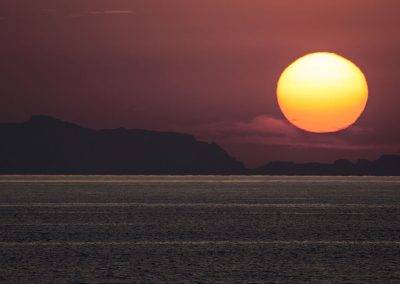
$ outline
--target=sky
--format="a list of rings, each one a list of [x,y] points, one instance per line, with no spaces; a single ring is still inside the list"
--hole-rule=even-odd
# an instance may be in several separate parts
[[[45,114],[93,128],[125,127],[190,133],[205,141],[215,141],[231,154],[251,167],[274,160],[311,161],[330,162],[339,158],[378,158],[381,154],[400,153],[400,79],[400,39],[398,35],[400,2],[396,0],[278,0],[130,0],[44,0],[26,1],[4,0],[0,2],[0,122],[14,122],[27,120],[32,114]],[[312,134],[297,129],[286,121],[279,109],[276,98],[276,83],[281,73],[292,61],[305,54],[318,51],[335,52],[353,61],[365,72],[369,87],[369,100],[363,116],[351,127],[335,134]]]

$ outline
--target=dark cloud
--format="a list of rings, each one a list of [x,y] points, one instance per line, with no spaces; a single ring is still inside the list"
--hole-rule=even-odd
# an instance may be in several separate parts
[[[279,149],[284,152],[290,149],[296,152],[302,152],[307,153],[311,158],[308,160],[320,160],[319,157],[315,158],[312,154],[324,151],[329,151],[339,157],[341,152],[343,156],[353,152],[352,158],[361,158],[362,156],[356,156],[357,153],[367,153],[368,157],[376,157],[371,153],[396,153],[400,148],[400,143],[397,141],[386,141],[383,139],[375,139],[376,133],[375,129],[353,126],[346,130],[338,133],[318,134],[311,134],[298,129],[293,126],[284,119],[261,115],[249,121],[226,122],[212,123],[192,127],[178,126],[176,129],[187,131],[194,133],[199,137],[206,140],[216,140],[229,148],[237,149],[238,148],[242,149],[241,151],[247,152],[256,145],[265,149]],[[249,166],[265,162],[265,158],[260,158],[260,161],[250,161]],[[262,157],[269,157],[271,153],[262,151],[258,154]],[[324,157],[321,161],[325,161]]]

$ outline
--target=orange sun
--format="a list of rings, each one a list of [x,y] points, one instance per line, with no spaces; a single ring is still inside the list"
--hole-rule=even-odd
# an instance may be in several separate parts
[[[300,58],[287,67],[282,74],[278,82],[277,91],[277,96],[279,105],[283,113],[290,123],[302,129],[311,132],[320,133],[335,132],[346,128],[353,124],[360,116],[364,110],[368,99],[368,87],[366,79],[361,70],[354,64],[350,61],[334,53],[320,52],[310,54]]]

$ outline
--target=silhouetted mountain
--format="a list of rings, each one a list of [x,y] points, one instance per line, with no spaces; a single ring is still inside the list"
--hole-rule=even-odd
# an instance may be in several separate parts
[[[125,174],[242,174],[289,175],[400,175],[400,155],[385,155],[374,161],[360,159],[356,163],[343,159],[337,160],[333,164],[317,163],[300,163],[276,161],[255,169],[245,169],[242,163],[232,157],[215,143],[207,143],[196,140],[192,135],[168,132],[162,132],[143,130],[130,130],[122,128],[103,130],[88,129],[72,123],[66,122],[47,116],[38,115],[30,118],[27,122],[19,123],[0,123],[0,174],[20,173],[47,174],[45,173],[86,174],[96,173]]]
[[[400,175],[400,155],[384,155],[374,161],[370,161],[363,159],[358,160],[356,163],[343,159],[337,160],[333,164],[315,163],[305,163],[283,162],[271,162],[261,167],[260,167],[250,171],[254,174],[277,175],[384,175],[388,176],[393,175]]]
[[[218,144],[198,141],[191,135],[175,133],[140,130],[128,130],[123,128],[106,130],[93,130],[47,116],[32,116],[29,121],[22,123],[0,123],[0,173],[97,173],[140,174],[160,174],[191,173],[195,174],[216,173],[236,173],[244,170],[242,163],[229,156]]]

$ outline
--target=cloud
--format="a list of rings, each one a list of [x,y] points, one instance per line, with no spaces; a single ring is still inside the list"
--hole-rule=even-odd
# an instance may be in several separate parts
[[[262,136],[271,137],[285,137],[289,135],[294,135],[299,131],[288,123],[286,121],[269,116],[258,116],[249,121],[220,122],[208,123],[189,127],[185,126],[177,126],[175,129],[192,132],[203,137],[213,137],[218,140],[237,139],[248,137]]]
[[[102,11],[89,11],[88,14],[91,15],[101,15],[105,13]]]
[[[397,141],[391,141],[379,137],[377,130],[354,125],[349,128],[336,133],[318,134],[306,132],[295,127],[283,118],[279,118],[268,115],[260,115],[248,120],[236,121],[223,121],[207,123],[201,123],[193,125],[183,124],[169,128],[174,131],[194,134],[196,138],[205,141],[218,143],[231,154],[244,162],[250,167],[262,165],[268,161],[279,160],[292,160],[300,162],[311,161],[330,162],[338,158],[345,158],[356,159],[364,157],[374,159],[383,154],[399,153],[400,145]]]
[[[136,15],[136,12],[132,10],[106,10],[102,11],[98,10],[95,10],[87,12],[88,15],[128,15],[126,16],[132,15]]]
[[[373,129],[365,128],[358,126],[353,126],[341,132],[324,134],[309,133],[298,129],[285,120],[266,115],[262,115],[254,118],[249,121],[223,122],[204,124],[185,129],[179,128],[181,131],[192,132],[201,139],[210,140],[214,140],[220,143],[233,145],[238,144],[257,145],[280,146],[303,149],[311,149],[315,148],[322,149],[352,150],[395,149],[400,145],[384,144],[374,144],[368,143],[374,135]]]
[[[238,122],[233,125],[233,128],[237,131],[244,133],[264,134],[281,135],[294,135],[298,132],[294,128],[285,121],[284,120],[275,118],[268,116],[262,115],[264,116],[258,116],[249,122]]]
[[[64,10],[59,10],[51,8],[42,8],[23,15],[16,15],[15,17],[16,19],[25,18],[38,18],[45,17],[43,18],[52,17],[56,17],[61,19],[66,18],[77,18],[95,16],[133,16],[137,13],[133,10],[112,9],[104,10],[77,10],[68,12]],[[0,16],[0,20],[6,19],[2,16]]]
[[[79,18],[83,16],[82,14],[78,13],[73,13],[66,15],[70,18]]]
[[[55,9],[48,8],[44,8],[43,10],[42,8],[40,12],[45,15],[53,15],[57,13],[57,10]]]
[[[73,18],[78,18],[88,16],[114,16],[112,15],[119,16],[132,16],[137,14],[132,10],[92,10],[92,11],[77,13],[72,13],[68,15],[68,17]]]
[[[103,12],[105,13],[103,14],[112,14],[116,15],[114,14],[125,15],[131,15],[135,14],[135,12],[131,10],[107,10]]]

